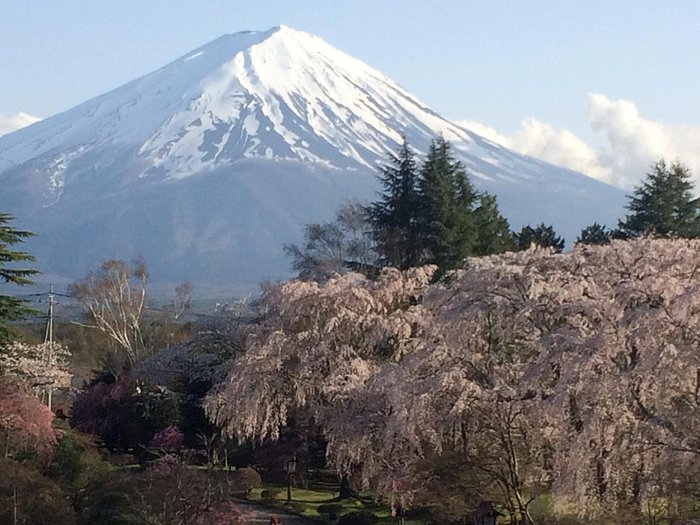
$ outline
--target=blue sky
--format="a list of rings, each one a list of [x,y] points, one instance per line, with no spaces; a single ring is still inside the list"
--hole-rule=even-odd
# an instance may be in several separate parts
[[[7,119],[21,112],[41,117],[50,116],[153,70],[224,33],[286,25],[318,35],[337,48],[364,61],[388,75],[435,110],[450,118],[468,120],[473,127],[517,150],[561,163],[563,157],[573,167],[622,186],[633,184],[633,172],[661,153],[700,168],[700,123],[700,99],[697,95],[700,78],[700,2],[690,1],[512,1],[486,2],[446,0],[440,2],[380,0],[273,1],[95,0],[0,0],[0,115]]]

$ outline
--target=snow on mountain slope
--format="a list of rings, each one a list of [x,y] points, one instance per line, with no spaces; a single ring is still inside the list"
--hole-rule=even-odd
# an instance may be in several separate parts
[[[373,169],[405,136],[419,152],[425,152],[431,139],[440,134],[453,143],[457,156],[465,163],[478,187],[497,194],[501,207],[514,226],[541,221],[555,224],[571,241],[581,227],[594,221],[611,224],[620,213],[624,197],[620,191],[581,175],[507,150],[438,115],[381,73],[329,46],[319,38],[281,26],[264,32],[247,32],[223,36],[156,71],[65,112],[0,138],[0,176],[7,191],[0,195],[0,209],[9,210],[40,233],[51,232],[50,248],[45,237],[34,243],[44,266],[49,271],[75,275],[106,256],[144,255],[156,276],[161,279],[196,278],[196,274],[227,256],[250,265],[216,272],[224,282],[282,276],[286,265],[279,248],[282,243],[298,240],[304,223],[329,219],[340,200],[350,197],[371,198],[377,187]],[[211,210],[212,195],[228,195],[238,208],[232,215],[221,201],[219,213]],[[135,219],[135,232],[116,225],[114,213]],[[167,203],[179,202],[188,212],[175,212]],[[207,238],[207,245],[193,240]]]

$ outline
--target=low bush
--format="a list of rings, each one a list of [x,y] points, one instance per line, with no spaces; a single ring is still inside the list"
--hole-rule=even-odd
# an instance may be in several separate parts
[[[260,488],[262,485],[262,480],[260,474],[255,470],[246,466],[245,468],[238,469],[232,472],[230,478],[232,488],[235,493],[248,495],[250,491],[256,488]]]
[[[317,513],[327,515],[331,519],[336,519],[340,514],[343,510],[343,505],[336,503],[325,503],[327,504],[322,504],[317,507]]]
[[[282,489],[264,489],[261,493],[261,499],[266,502],[272,502],[278,499],[282,493]]]
[[[341,516],[338,521],[338,525],[370,525],[375,522],[375,517],[373,513],[369,511],[364,510],[362,511],[355,511]]]
[[[0,523],[5,524],[19,523],[37,525],[71,525],[75,523],[75,514],[59,485],[36,470],[27,465],[0,457]]]

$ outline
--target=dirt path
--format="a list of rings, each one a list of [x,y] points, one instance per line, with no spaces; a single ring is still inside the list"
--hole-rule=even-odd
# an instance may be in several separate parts
[[[314,521],[294,515],[285,514],[276,509],[271,509],[261,505],[238,501],[237,500],[236,505],[244,515],[246,524],[255,525],[259,524],[268,525],[271,517],[276,516],[280,518],[282,525],[319,525]]]

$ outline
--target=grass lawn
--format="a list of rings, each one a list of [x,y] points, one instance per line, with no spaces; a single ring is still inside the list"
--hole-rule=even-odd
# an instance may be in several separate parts
[[[264,484],[264,488],[253,490],[248,499],[292,513],[316,520],[325,524],[333,524],[338,520],[330,520],[327,515],[318,513],[318,506],[325,504],[337,504],[343,506],[340,515],[355,511],[365,510],[372,512],[376,518],[375,523],[380,524],[399,523],[399,519],[391,516],[389,509],[376,503],[370,497],[362,497],[343,500],[337,499],[338,491],[315,489],[292,488],[292,503],[286,503],[287,489],[285,485]],[[267,499],[263,500],[261,496],[262,491],[268,489],[280,491],[275,495],[274,500]],[[421,521],[406,520],[405,525],[423,525]]]

